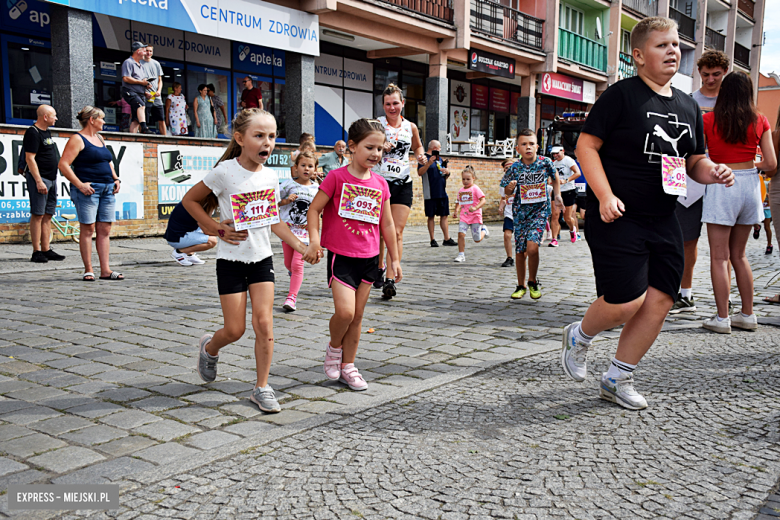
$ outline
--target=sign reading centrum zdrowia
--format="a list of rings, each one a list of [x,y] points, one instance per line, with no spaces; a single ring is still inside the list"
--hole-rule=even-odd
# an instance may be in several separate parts
[[[267,47],[310,55],[319,56],[319,16],[257,0],[47,0],[48,2],[67,6],[73,8],[191,32],[250,43],[260,44]]]

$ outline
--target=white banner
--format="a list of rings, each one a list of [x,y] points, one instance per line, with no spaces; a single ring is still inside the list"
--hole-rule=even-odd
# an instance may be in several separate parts
[[[119,220],[144,218],[143,181],[143,145],[139,143],[132,143],[107,140],[106,145],[112,153],[115,171],[122,181],[120,192],[116,195],[115,218]],[[1,134],[0,139],[0,223],[27,222],[30,217],[30,204],[25,177],[15,172],[23,141],[23,135]],[[56,183],[59,205],[56,213],[76,213],[70,194],[71,186],[69,181],[58,172]],[[64,150],[68,138],[53,138],[60,156]]]

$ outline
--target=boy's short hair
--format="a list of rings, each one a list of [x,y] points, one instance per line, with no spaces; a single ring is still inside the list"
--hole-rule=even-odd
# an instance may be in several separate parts
[[[670,18],[657,16],[645,18],[635,25],[631,32],[630,41],[632,51],[637,48],[643,49],[649,37],[650,33],[654,31],[665,32],[678,28],[677,22]]]
[[[518,138],[521,136],[532,136],[536,137],[536,132],[529,128],[527,128],[518,132]]]
[[[703,67],[712,68],[722,68],[726,73],[729,69],[730,63],[730,59],[724,52],[716,50],[706,50],[697,62],[697,67],[700,71]]]

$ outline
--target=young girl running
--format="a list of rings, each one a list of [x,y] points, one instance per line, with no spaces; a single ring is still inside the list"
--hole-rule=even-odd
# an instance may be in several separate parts
[[[280,412],[273,388],[267,383],[274,346],[272,312],[274,293],[274,273],[270,240],[271,231],[302,254],[307,248],[283,222],[236,232],[229,219],[218,224],[203,209],[199,202],[213,192],[218,198],[222,217],[232,215],[231,195],[255,193],[265,191],[278,192],[277,174],[263,166],[275,147],[277,126],[274,116],[261,109],[253,108],[240,111],[233,122],[233,137],[221,159],[202,181],[191,188],[182,200],[185,209],[192,215],[207,234],[219,236],[216,267],[218,288],[225,326],[213,334],[205,334],[200,340],[197,372],[206,383],[214,381],[217,374],[218,355],[221,348],[240,339],[245,332],[246,320],[247,290],[252,302],[252,325],[254,330],[257,382],[250,398],[263,412]],[[312,262],[316,263],[318,255],[312,255]],[[268,209],[265,214],[273,214],[273,209]]]
[[[486,201],[485,195],[475,183],[476,179],[476,174],[472,166],[467,165],[462,172],[462,178],[463,188],[459,189],[455,210],[456,215],[460,209],[458,241],[459,252],[454,260],[456,262],[465,262],[465,241],[466,233],[470,230],[473,240],[478,243],[489,236],[489,232],[482,222],[482,208]]]
[[[353,390],[367,390],[367,384],[354,365],[360,337],[363,314],[373,283],[378,275],[380,230],[391,260],[388,269],[397,283],[402,277],[397,239],[392,214],[389,207],[390,189],[382,176],[370,170],[381,161],[385,135],[384,127],[377,121],[361,119],[353,122],[348,131],[348,146],[353,155],[353,162],[347,166],[332,170],[321,184],[308,213],[310,244],[304,256],[306,261],[315,261],[320,250],[319,219],[322,212],[322,246],[328,249],[327,268],[328,284],[333,294],[335,312],[330,321],[330,342],[327,347],[323,371],[330,380],[338,380],[346,384]]]
[[[295,236],[308,245],[309,241],[306,216],[310,205],[317,193],[319,185],[313,182],[318,164],[318,160],[311,151],[302,151],[297,156],[294,164],[298,173],[298,178],[285,181],[280,190],[280,212],[281,220],[289,226]],[[291,312],[296,310],[297,296],[303,281],[304,264],[302,255],[291,246],[283,242],[283,247],[285,267],[291,274],[289,293],[283,306],[284,311]]]

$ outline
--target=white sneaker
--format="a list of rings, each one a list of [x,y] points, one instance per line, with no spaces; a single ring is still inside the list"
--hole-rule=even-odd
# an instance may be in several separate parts
[[[717,316],[717,314],[703,323],[703,328],[719,333],[724,334],[731,334],[731,319],[727,317],[724,321],[719,321]]]
[[[171,257],[178,262],[181,266],[190,266],[194,264],[189,260],[189,256],[185,253],[178,252],[174,249],[171,254]]]
[[[197,254],[198,253],[193,253],[187,257],[189,261],[190,261],[192,265],[198,265],[205,264],[205,261],[199,258]]]
[[[643,396],[637,393],[633,385],[633,375],[629,373],[621,373],[620,378],[608,378],[606,373],[604,373],[601,380],[600,393],[601,398],[612,402],[631,410],[639,410],[647,408],[647,403]]]
[[[455,256],[454,262],[465,262],[465,253],[461,253],[459,252],[456,257]]]
[[[731,322],[731,326],[745,330],[753,331],[757,330],[758,325],[757,322],[757,318],[755,314],[753,314],[747,317],[743,316],[741,312],[740,312],[730,317]]]
[[[490,235],[488,228],[484,225],[482,227],[482,232],[483,230],[485,234],[484,238],[488,238]]]
[[[561,363],[565,373],[570,377],[576,381],[584,381],[587,376],[587,355],[590,345],[579,340],[574,334],[575,327],[582,322],[577,322],[566,326],[563,331],[561,358]]]

